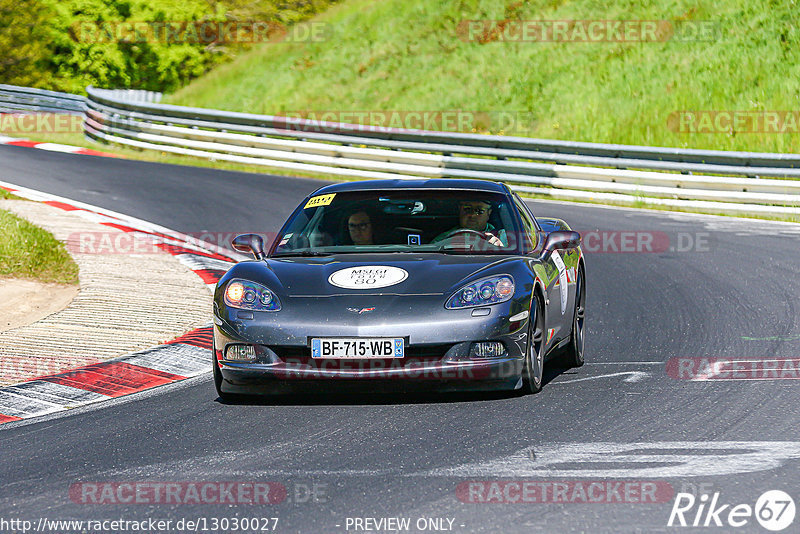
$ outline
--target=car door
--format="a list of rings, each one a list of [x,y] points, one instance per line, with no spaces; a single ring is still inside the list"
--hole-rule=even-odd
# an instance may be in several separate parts
[[[546,315],[545,334],[546,346],[544,350],[548,350],[563,339],[569,334],[569,325],[571,320],[566,312],[568,308],[569,294],[569,284],[567,280],[567,272],[560,251],[554,251],[541,263],[545,274],[543,281],[546,286],[547,298],[545,304]],[[514,194],[515,203],[520,215],[524,232],[530,240],[530,257],[538,259],[541,252],[541,242],[546,238],[546,233],[540,226],[525,204],[518,196]]]

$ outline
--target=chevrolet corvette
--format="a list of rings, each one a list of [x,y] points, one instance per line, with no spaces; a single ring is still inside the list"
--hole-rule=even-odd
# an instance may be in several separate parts
[[[585,269],[579,234],[558,218],[537,218],[521,198],[503,184],[473,180],[412,179],[351,182],[324,186],[302,201],[267,248],[259,234],[237,235],[232,244],[236,250],[253,255],[253,260],[237,263],[218,282],[214,298],[213,374],[217,393],[223,400],[241,394],[316,391],[324,387],[351,387],[378,391],[389,389],[436,391],[509,389],[535,393],[542,388],[544,363],[556,356],[569,367],[584,363]]]

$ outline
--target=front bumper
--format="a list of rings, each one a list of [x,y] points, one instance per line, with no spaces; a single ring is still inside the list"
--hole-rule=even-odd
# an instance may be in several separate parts
[[[395,389],[433,391],[512,390],[520,387],[527,339],[528,319],[508,320],[530,303],[525,298],[484,308],[484,313],[476,314],[473,309],[445,310],[437,299],[400,309],[366,315],[323,315],[310,308],[301,313],[296,303],[285,313],[254,313],[252,318],[242,318],[237,310],[228,309],[216,310],[214,331],[215,361],[222,377],[221,390],[228,393],[281,393],[301,390],[305,387],[365,387],[371,390]],[[404,339],[404,357],[395,359],[311,359],[311,339],[315,337],[372,337]],[[471,344],[481,341],[501,341],[507,350],[499,358],[475,358],[470,355]],[[256,346],[256,358],[253,363],[224,359],[225,349],[230,343],[244,343]],[[338,306],[352,305],[354,298],[348,298]],[[434,310],[422,318],[419,309]],[[355,307],[365,307],[366,303],[355,301]]]
[[[501,338],[506,348],[506,355],[496,358],[470,358],[471,341],[433,345],[405,345],[405,358],[389,359],[328,359],[310,358],[310,346],[284,346],[256,344],[256,362],[224,360],[224,348],[230,343],[248,342],[225,334],[219,327],[215,327],[215,361],[222,378],[221,390],[228,393],[282,393],[307,391],[309,387],[343,388],[358,387],[373,390],[434,391],[466,391],[511,390],[521,387],[520,379],[524,363],[524,335],[519,333]]]
[[[518,389],[521,385],[518,361],[506,359],[482,362],[465,362],[446,364],[434,364],[408,368],[372,369],[367,366],[363,369],[315,369],[296,364],[277,364],[269,365],[220,362],[220,369],[222,376],[222,390],[227,393],[260,394],[306,393],[319,390],[420,391],[482,391]],[[351,366],[355,361],[347,361]]]

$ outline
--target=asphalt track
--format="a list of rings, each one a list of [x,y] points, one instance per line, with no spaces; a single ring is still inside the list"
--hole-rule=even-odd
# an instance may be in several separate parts
[[[534,396],[496,395],[421,397],[371,395],[325,398],[295,398],[227,405],[217,399],[209,376],[57,416],[0,426],[0,519],[165,519],[279,517],[277,532],[366,532],[352,518],[410,518],[410,532],[417,532],[418,518],[442,518],[452,532],[669,532],[690,530],[667,526],[677,491],[711,495],[719,491],[719,503],[753,505],[766,490],[784,490],[800,503],[800,382],[785,368],[781,380],[680,380],[667,375],[669,359],[694,357],[767,359],[799,357],[800,227],[729,219],[531,201],[536,215],[562,217],[581,232],[621,232],[650,232],[669,239],[672,252],[587,252],[588,303],[587,365],[579,369],[549,371],[544,391]],[[0,147],[0,180],[86,202],[185,232],[273,232],[303,196],[320,185],[318,181],[61,154],[14,147]],[[68,489],[78,482],[183,482],[225,481],[282,483],[288,498],[272,505],[168,504],[85,504],[72,501]],[[466,503],[491,495],[476,489],[471,498],[458,489],[471,481],[503,481],[571,482],[650,481],[668,484],[672,492],[649,503],[617,503],[613,494],[590,504],[572,494],[562,503]],[[766,532],[752,516],[744,526],[724,531]],[[693,522],[697,505],[684,517]],[[800,517],[786,531],[797,531]]]

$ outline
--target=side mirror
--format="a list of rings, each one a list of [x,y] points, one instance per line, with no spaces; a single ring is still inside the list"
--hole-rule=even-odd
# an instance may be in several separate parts
[[[574,231],[554,231],[547,235],[544,246],[544,248],[540,256],[541,259],[545,259],[555,250],[574,248],[580,245],[581,237],[579,233]]]
[[[263,240],[258,234],[242,234],[235,237],[232,242],[232,245],[235,250],[244,253],[250,253],[254,255],[255,259],[260,260],[264,259],[265,255],[263,247]]]

